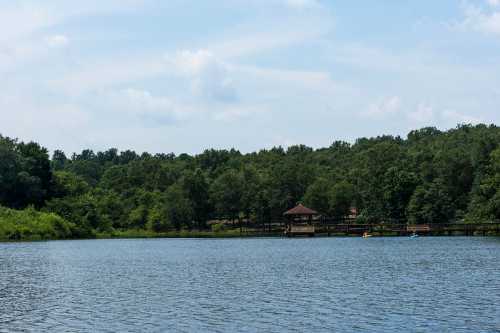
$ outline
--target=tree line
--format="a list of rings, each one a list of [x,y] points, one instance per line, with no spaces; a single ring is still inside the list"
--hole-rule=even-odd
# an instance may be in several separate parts
[[[444,132],[432,127],[411,131],[405,138],[389,135],[359,139],[352,143],[336,141],[326,148],[315,149],[298,144],[285,149],[280,147],[244,154],[236,150],[207,150],[197,155],[153,154],[111,149],[101,152],[87,150],[67,156],[63,151],[55,150],[50,158],[47,149],[34,142],[26,143],[0,135],[0,207],[0,238],[21,237],[35,227],[26,220],[40,221],[49,234],[62,235],[50,237],[91,237],[97,233],[118,230],[148,230],[154,232],[174,230],[206,230],[210,220],[245,220],[259,224],[281,218],[283,212],[301,202],[329,217],[341,219],[354,207],[359,211],[357,223],[381,223],[385,222],[434,223],[454,221],[481,222],[500,219],[500,128],[494,125],[462,125]],[[31,218],[20,218],[22,213]]]

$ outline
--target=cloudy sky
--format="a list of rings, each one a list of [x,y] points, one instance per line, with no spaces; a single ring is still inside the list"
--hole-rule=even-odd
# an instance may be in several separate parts
[[[69,153],[86,148],[100,150],[112,147],[154,152],[198,153],[207,148],[236,148],[246,152],[274,146],[302,143],[315,147],[327,146],[334,140],[353,140],[358,137],[385,134],[405,134],[412,129],[431,125],[445,130],[461,123],[500,123],[500,0],[388,0],[384,1],[348,0],[87,0],[83,1],[51,0],[0,0],[0,133],[6,136],[38,141],[51,150],[61,148]]]

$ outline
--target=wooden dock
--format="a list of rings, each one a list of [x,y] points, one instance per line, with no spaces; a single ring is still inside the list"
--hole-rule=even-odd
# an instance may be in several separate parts
[[[465,223],[462,221],[457,221],[450,223],[410,224],[402,220],[388,220],[370,224],[360,224],[356,223],[356,213],[350,217],[339,219],[335,219],[323,216],[312,209],[306,207],[299,203],[297,206],[283,213],[282,218],[271,221],[265,223],[255,224],[256,228],[251,231],[255,234],[270,235],[274,235],[279,234],[291,237],[296,236],[312,236],[316,235],[327,236],[359,236],[366,234],[377,236],[405,236],[414,234],[436,236],[450,236],[454,235],[475,236],[500,236],[500,220],[489,221],[481,223]],[[251,227],[247,223],[247,227]]]
[[[298,236],[362,236],[365,232],[375,236],[407,236],[415,233],[424,236],[500,236],[500,222],[480,223],[439,223],[415,225],[411,225],[400,223],[363,224],[347,223],[326,223],[318,221],[310,225],[290,225],[288,226],[281,221],[276,221],[262,225],[247,225],[250,234],[267,235],[283,235],[291,237]]]
[[[290,236],[288,237],[303,236],[307,236],[311,237],[315,235],[316,231],[316,229],[314,225],[290,225],[289,227],[285,229],[285,235]]]
[[[475,236],[500,235],[500,223],[496,222],[490,223],[443,223],[414,225],[402,224],[322,224],[315,229],[316,234],[331,235],[361,235],[366,232],[373,235],[385,235],[404,236],[416,233],[421,235],[440,236],[450,236],[454,235]]]

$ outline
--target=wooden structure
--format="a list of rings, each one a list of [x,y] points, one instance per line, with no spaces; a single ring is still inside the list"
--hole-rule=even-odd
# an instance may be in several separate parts
[[[307,215],[301,217],[285,215],[275,220],[271,220],[265,223],[257,223],[251,222],[245,226],[245,236],[279,236],[284,234],[288,236],[300,235],[313,236],[362,236],[365,232],[374,236],[410,236],[414,232],[423,236],[427,235],[432,236],[500,236],[500,221],[494,221],[478,223],[466,223],[458,222],[419,224],[409,224],[401,222],[365,224],[349,223],[349,221],[325,218],[319,215],[313,215],[310,219]]]
[[[319,216],[318,212],[306,207],[299,203],[297,206],[289,210],[283,214],[286,218],[284,234],[288,236],[296,236],[300,235],[309,236],[314,236],[315,232],[315,227],[313,224],[314,217]]]
[[[476,223],[441,223],[413,225],[392,223],[390,224],[340,224],[335,221],[323,220],[321,224],[316,226],[315,233],[317,235],[331,236],[332,235],[345,236],[362,235],[366,232],[376,236],[407,236],[416,233],[424,235],[441,236],[463,235],[465,236],[480,235],[484,236],[491,235],[500,235],[500,222]]]
[[[429,233],[431,230],[429,225],[427,224],[422,224],[420,225],[407,225],[407,230],[408,232],[417,233]]]

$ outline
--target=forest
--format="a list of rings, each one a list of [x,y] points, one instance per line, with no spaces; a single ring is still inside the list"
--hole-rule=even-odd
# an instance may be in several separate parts
[[[489,222],[500,218],[500,128],[494,125],[464,125],[445,131],[430,127],[411,131],[406,138],[388,135],[358,139],[353,143],[336,141],[326,148],[315,149],[302,145],[272,148],[244,154],[236,150],[207,150],[197,155],[153,154],[113,149],[97,152],[88,149],[68,156],[60,149],[51,153],[37,142],[25,142],[0,135],[0,240],[90,238],[115,232],[142,231],[152,234],[170,231],[209,231],[221,226],[208,221],[250,221],[257,224],[282,218],[282,213],[300,202],[332,218],[343,219],[353,206],[360,212],[355,223],[402,223]]]

